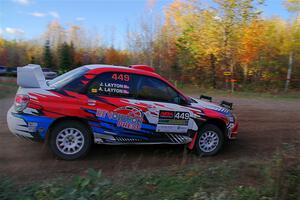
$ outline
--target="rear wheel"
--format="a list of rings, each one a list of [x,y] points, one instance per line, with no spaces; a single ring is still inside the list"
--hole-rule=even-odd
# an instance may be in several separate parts
[[[85,125],[77,121],[65,121],[56,125],[51,132],[49,144],[51,151],[58,157],[65,160],[72,160],[80,158],[86,155],[88,152],[92,143],[91,134],[89,128]]]
[[[212,124],[208,124],[203,127],[202,128],[198,134],[197,139],[195,144],[195,148],[198,155],[205,156],[211,156],[217,154],[221,149],[223,145],[224,141],[224,136],[221,130],[216,126]]]

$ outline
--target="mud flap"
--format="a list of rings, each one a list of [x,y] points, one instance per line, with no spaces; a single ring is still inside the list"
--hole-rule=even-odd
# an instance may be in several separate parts
[[[188,149],[192,150],[194,147],[197,137],[198,133],[196,132],[193,137],[192,141],[188,144]]]

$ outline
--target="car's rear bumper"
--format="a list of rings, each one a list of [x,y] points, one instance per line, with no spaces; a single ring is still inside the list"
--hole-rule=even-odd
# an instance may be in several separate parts
[[[9,130],[15,135],[20,137],[29,139],[37,141],[42,141],[45,139],[46,133],[50,125],[54,120],[54,119],[42,116],[36,116],[28,114],[22,113],[17,113],[14,109],[14,107],[11,107],[8,112],[7,115],[7,122]]]
[[[15,135],[23,138],[34,139],[34,137],[31,132],[26,121],[19,117],[16,117],[17,113],[14,111],[14,107],[12,106],[9,110],[7,114],[7,122],[9,130]]]

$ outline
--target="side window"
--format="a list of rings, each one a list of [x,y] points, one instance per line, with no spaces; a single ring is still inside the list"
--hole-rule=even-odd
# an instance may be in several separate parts
[[[88,94],[95,95],[103,96],[122,97],[132,97],[134,89],[133,88],[133,75],[127,73],[113,72],[109,72],[101,74],[94,79],[88,89]]]
[[[172,88],[164,82],[158,79],[150,77],[144,76],[139,76],[138,80],[137,97],[138,99],[155,101],[159,101],[173,103],[180,103],[180,97],[178,93]]]
[[[80,93],[84,92],[86,86],[82,81],[82,77],[78,77],[80,78],[77,78],[72,81],[63,87],[62,86],[62,90],[67,90],[75,92]]]

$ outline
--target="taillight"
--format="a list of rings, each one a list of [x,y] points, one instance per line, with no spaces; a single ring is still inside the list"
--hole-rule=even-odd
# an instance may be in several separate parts
[[[18,94],[17,94],[15,98],[15,104],[14,102],[15,110],[18,112],[20,112],[24,110],[27,106],[30,100],[30,97],[28,95]]]

